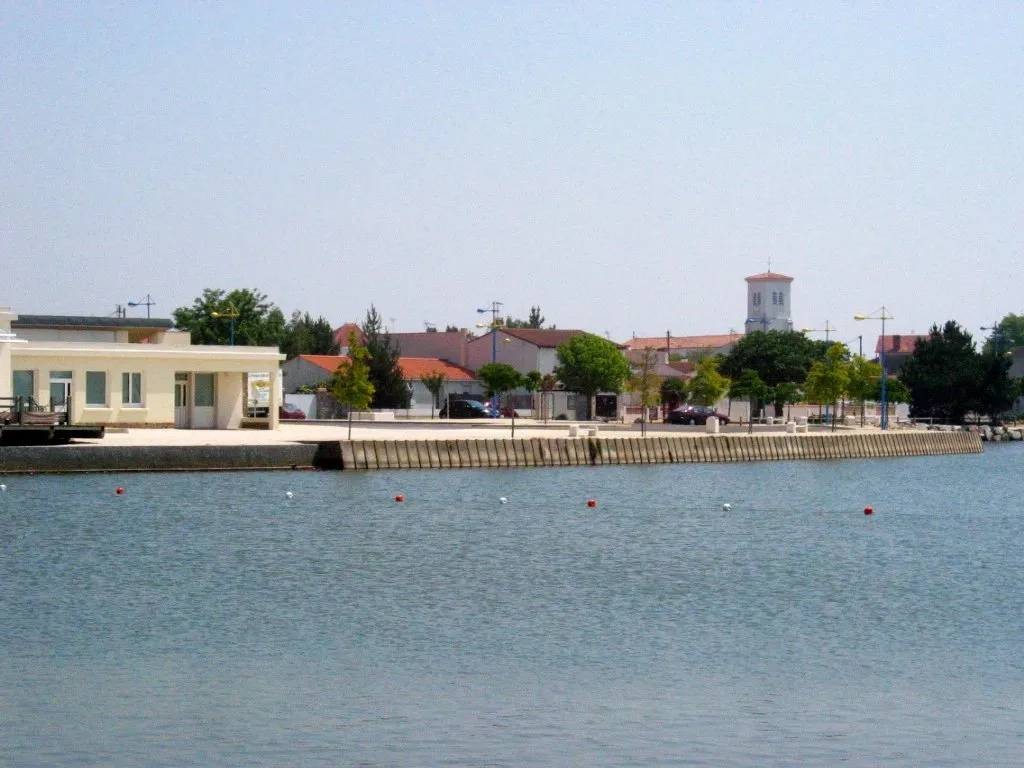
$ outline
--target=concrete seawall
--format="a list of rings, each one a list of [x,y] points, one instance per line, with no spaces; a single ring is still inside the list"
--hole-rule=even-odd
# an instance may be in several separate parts
[[[364,440],[256,445],[182,446],[33,446],[0,448],[0,473],[45,472],[277,469],[307,469],[350,470],[543,467],[878,458],[982,453],[980,435],[968,432],[905,432],[790,435],[786,434],[747,435],[568,438],[536,437],[521,439],[475,438],[409,440]]]
[[[340,454],[337,468],[348,470],[540,467],[803,460],[897,457],[982,453],[982,444],[978,435],[965,432],[889,432],[794,435],[729,435],[690,437],[633,437],[489,439],[413,440],[404,441],[364,440],[338,443]]]

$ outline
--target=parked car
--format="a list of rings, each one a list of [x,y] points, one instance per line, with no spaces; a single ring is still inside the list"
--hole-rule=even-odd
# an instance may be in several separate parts
[[[717,417],[722,425],[729,424],[729,419],[727,415],[716,411],[712,408],[703,406],[683,406],[668,413],[665,422],[672,424],[705,424],[708,418],[712,416]]]
[[[306,419],[306,415],[302,410],[292,403],[284,403],[279,408],[279,420],[302,420]]]
[[[450,404],[446,403],[441,409],[439,413],[439,418],[451,418],[455,419],[464,418],[478,418],[482,419],[493,418],[499,418],[497,411],[482,403],[472,400],[452,400]],[[449,416],[449,404],[451,416]]]

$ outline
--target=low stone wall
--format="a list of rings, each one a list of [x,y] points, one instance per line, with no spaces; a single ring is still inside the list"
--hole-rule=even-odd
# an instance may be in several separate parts
[[[13,446],[0,448],[0,473],[116,472],[134,471],[198,470],[283,469],[311,469],[320,466],[321,456],[332,454],[330,447],[323,448],[315,444],[277,444],[244,446],[112,446],[95,445],[83,446],[68,445],[58,446]]]
[[[542,467],[640,464],[729,462],[775,460],[809,460],[896,457],[982,453],[979,436],[968,432],[888,432],[793,435],[723,435],[692,437],[637,437],[415,440],[358,440],[338,443],[340,469],[349,470]]]
[[[979,434],[968,432],[897,432],[884,433],[732,435],[677,436],[492,439],[377,440],[332,441],[304,444],[197,446],[115,446],[89,445],[0,447],[0,473],[52,472],[282,469],[310,469],[357,470],[540,467],[870,458],[979,453],[983,450]]]

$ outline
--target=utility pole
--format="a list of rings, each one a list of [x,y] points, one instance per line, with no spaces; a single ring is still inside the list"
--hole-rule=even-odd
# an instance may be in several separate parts
[[[156,304],[148,293],[144,300],[133,301],[129,300],[127,303],[129,307],[146,306],[147,319],[151,318],[150,312],[150,308]]]

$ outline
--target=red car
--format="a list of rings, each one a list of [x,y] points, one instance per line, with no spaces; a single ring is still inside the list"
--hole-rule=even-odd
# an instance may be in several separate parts
[[[299,408],[293,404],[289,403],[284,403],[279,408],[279,420],[302,420],[306,419],[306,414]]]

